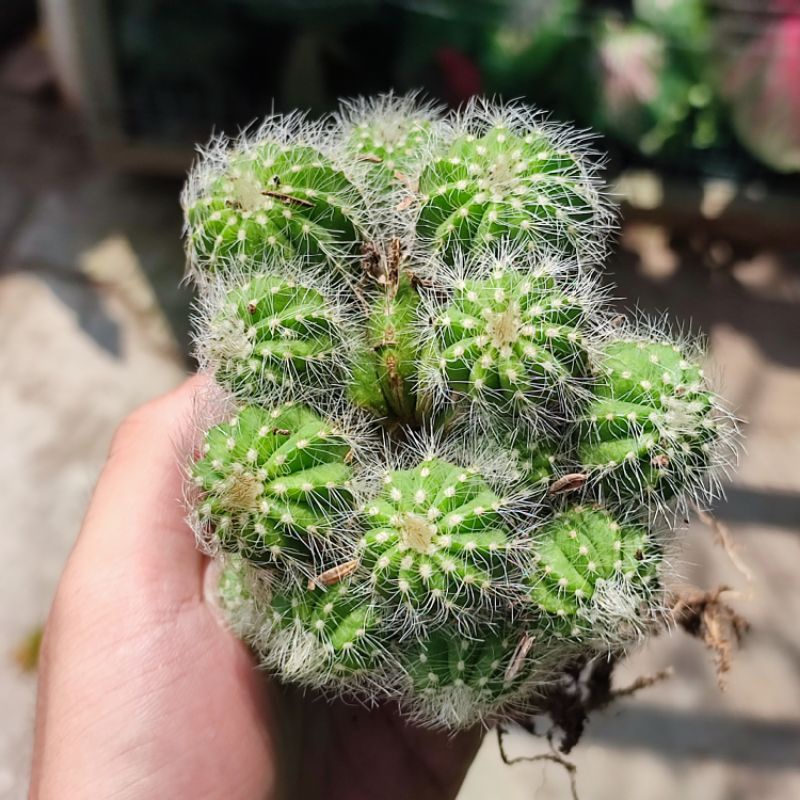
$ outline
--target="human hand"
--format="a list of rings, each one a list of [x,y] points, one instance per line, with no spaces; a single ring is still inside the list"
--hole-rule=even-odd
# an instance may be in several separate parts
[[[189,442],[193,399],[203,380],[195,377],[170,394],[135,411],[118,430],[77,541],[61,579],[46,627],[41,660],[30,800],[138,799],[144,798],[252,800],[288,798],[346,800],[442,800],[455,797],[482,738],[478,729],[452,736],[408,726],[391,706],[370,710],[312,697],[281,687],[256,670],[249,650],[224,627],[205,587],[211,583],[210,561],[198,551],[183,515],[179,444]]]

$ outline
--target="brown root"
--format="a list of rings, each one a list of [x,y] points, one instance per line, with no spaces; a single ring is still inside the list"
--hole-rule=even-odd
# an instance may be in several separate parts
[[[753,584],[754,578],[753,574],[737,550],[733,542],[728,527],[709,512],[704,510],[695,504],[693,508],[699,520],[713,532],[715,543],[722,547],[733,565],[749,584]]]
[[[631,696],[672,676],[671,667],[652,675],[640,676],[629,685],[618,689],[612,687],[613,672],[618,660],[615,655],[604,659],[599,658],[576,661],[565,670],[560,681],[552,686],[537,700],[536,710],[530,715],[516,721],[531,734],[540,735],[536,729],[534,715],[549,717],[550,725],[543,733],[553,745],[556,740],[556,732],[559,732],[557,750],[561,754],[569,754],[580,740],[590,715],[594,712],[604,709],[618,699]]]
[[[558,752],[553,748],[550,752],[529,756],[519,756],[510,758],[505,750],[504,737],[507,732],[503,727],[498,726],[496,730],[498,747],[503,763],[509,766],[519,763],[525,762],[529,763],[543,761],[549,761],[558,764],[565,770],[569,777],[571,794],[572,800],[580,800],[577,788],[577,768],[575,764],[566,759]]]
[[[721,599],[722,595],[730,591],[725,585],[709,591],[690,589],[676,596],[672,605],[672,617],[679,626],[690,635],[700,640],[713,654],[719,687],[724,690],[726,683],[726,675],[731,667],[733,648],[741,643],[750,626],[747,620]]]

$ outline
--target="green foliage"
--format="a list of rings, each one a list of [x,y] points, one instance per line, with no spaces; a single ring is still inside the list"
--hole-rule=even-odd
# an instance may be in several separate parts
[[[650,157],[684,157],[693,149],[705,149],[720,143],[723,124],[720,104],[715,95],[710,57],[712,32],[702,0],[671,0],[667,2],[652,0],[638,0],[634,4],[634,19],[626,20],[611,12],[601,15],[593,33],[594,56],[598,103],[593,118],[593,122],[622,142]]]
[[[709,17],[706,0],[634,0],[633,6],[635,18],[679,42],[686,48],[703,49],[708,43],[709,30],[708,21]]]

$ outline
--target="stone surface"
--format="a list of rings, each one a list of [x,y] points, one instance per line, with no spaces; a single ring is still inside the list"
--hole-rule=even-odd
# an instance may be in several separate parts
[[[71,546],[112,435],[124,415],[139,404],[179,383],[185,371],[173,340],[157,342],[118,294],[39,275],[15,273],[0,280],[0,339],[3,343],[0,390],[0,475],[3,481],[5,504],[0,541],[0,562],[3,566],[0,593],[0,702],[4,718],[0,731],[0,798],[5,780],[10,797],[22,797],[34,695],[34,678],[21,674],[8,655],[30,630],[44,621],[61,568]]]
[[[49,188],[33,198],[23,224],[10,239],[3,266],[6,271],[34,268],[69,280],[79,278],[102,281],[114,275],[105,275],[87,270],[86,256],[104,241],[123,240],[136,259],[140,273],[151,286],[179,341],[185,346],[188,339],[188,305],[190,294],[180,283],[183,271],[183,254],[180,239],[181,218],[178,203],[179,183],[149,182],[89,171],[85,179],[72,188]],[[105,263],[114,264],[113,258]]]

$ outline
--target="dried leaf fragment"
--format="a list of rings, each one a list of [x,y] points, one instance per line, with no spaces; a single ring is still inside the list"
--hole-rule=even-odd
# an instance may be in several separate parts
[[[308,581],[308,590],[312,591],[318,586],[328,587],[338,583],[349,575],[353,573],[359,564],[359,560],[355,559],[339,565],[337,565],[327,570]]]
[[[314,205],[311,201],[293,196],[288,194],[271,190],[267,190],[262,192],[263,195],[273,198],[290,205],[309,207],[313,207]]]
[[[571,473],[561,477],[551,484],[548,491],[550,495],[562,494],[575,491],[581,488],[586,482],[588,477],[586,473]]]
[[[672,608],[673,619],[688,633],[701,640],[713,654],[718,682],[721,689],[725,689],[725,676],[731,667],[733,647],[740,644],[750,626],[746,619],[735,611],[721,599],[722,594],[731,590],[725,586],[721,586],[709,591],[691,590],[679,595]]]

